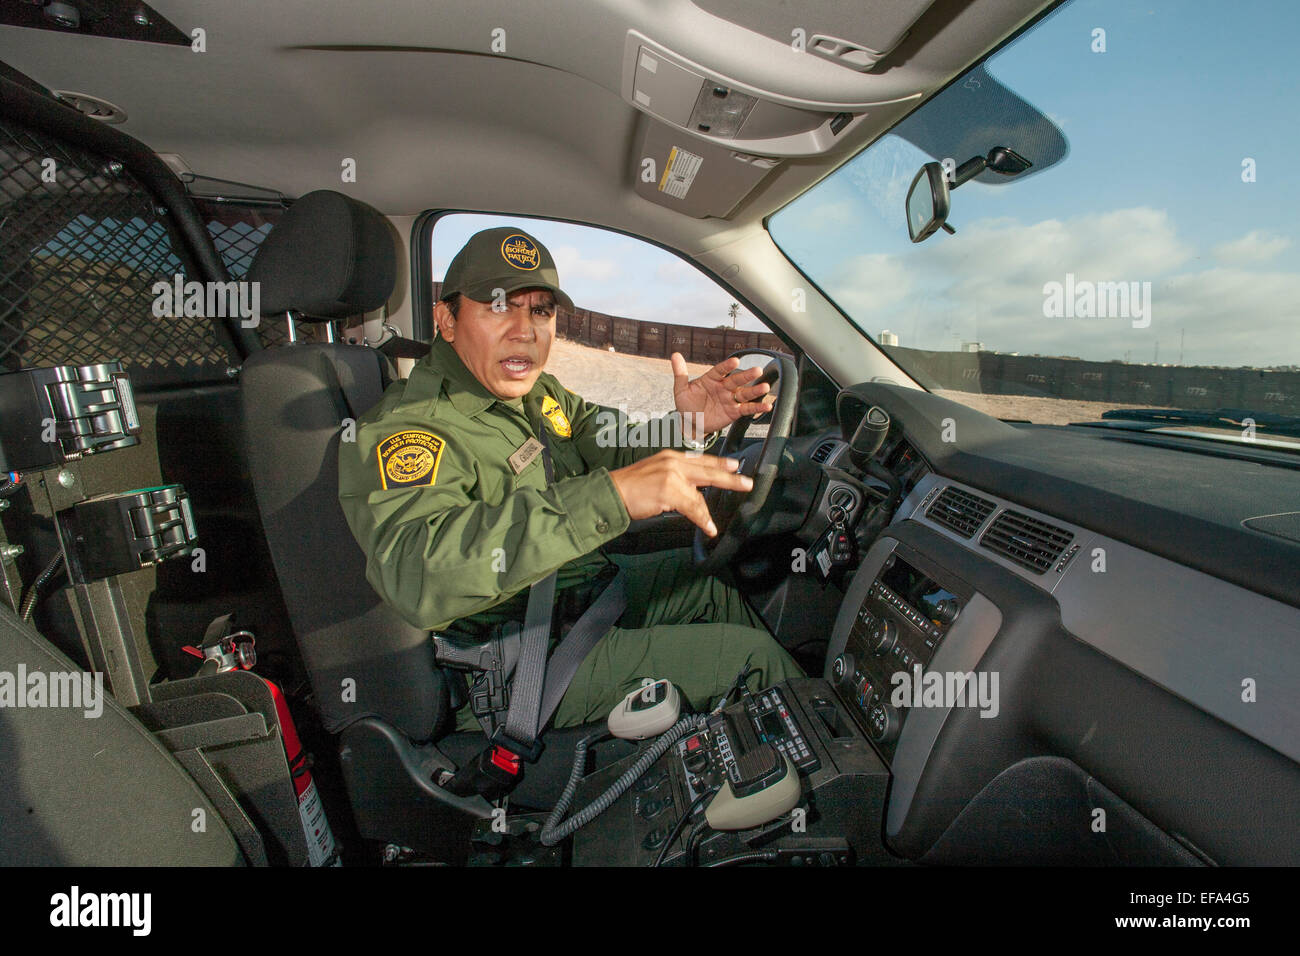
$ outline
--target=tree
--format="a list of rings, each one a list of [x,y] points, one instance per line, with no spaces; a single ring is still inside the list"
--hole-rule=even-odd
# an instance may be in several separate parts
[[[738,303],[732,302],[728,309],[728,314],[731,320],[731,328],[735,330],[737,323],[737,318],[740,307]]]

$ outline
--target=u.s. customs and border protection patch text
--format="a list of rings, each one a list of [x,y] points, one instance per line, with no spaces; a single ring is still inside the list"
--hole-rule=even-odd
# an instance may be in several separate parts
[[[377,452],[381,485],[385,489],[430,485],[434,484],[441,455],[445,445],[444,440],[428,432],[408,429],[388,437],[379,444]]]
[[[559,403],[549,395],[542,398],[541,413],[551,424],[556,434],[561,437],[567,438],[571,437],[571,426]]]

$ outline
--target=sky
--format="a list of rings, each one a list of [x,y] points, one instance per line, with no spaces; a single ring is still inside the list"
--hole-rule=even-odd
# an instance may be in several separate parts
[[[1060,163],[1004,185],[969,182],[952,192],[951,235],[939,233],[919,245],[909,242],[903,211],[907,188],[922,163],[932,159],[900,136],[886,136],[768,221],[776,243],[871,336],[890,329],[904,346],[950,351],[969,341],[993,350],[1149,362],[1194,364],[1266,366],[1300,364],[1300,231],[1290,195],[1300,143],[1300,60],[1296,56],[1300,5],[1291,0],[1226,3],[1203,0],[1072,0],[985,63],[989,73],[1054,120],[1069,142],[1069,152]],[[1078,280],[1150,283],[1150,326],[1141,329],[1126,317],[1045,318],[1044,284],[1065,281],[1068,272]],[[1256,182],[1241,179],[1245,158],[1254,159]],[[1105,53],[1092,50],[1097,28],[1104,30]]]
[[[1138,362],[1266,366],[1300,364],[1300,227],[1289,196],[1300,148],[1300,58],[1295,57],[1300,5],[1293,0],[1072,0],[985,63],[988,73],[1052,119],[1066,137],[1069,152],[1060,163],[997,186],[973,180],[952,193],[952,236],[940,232],[921,244],[909,243],[902,211],[908,184],[928,155],[897,135],[887,135],[773,217],[768,224],[778,245],[871,336],[890,329],[904,346],[948,351],[976,341],[988,350]],[[556,256],[562,285],[580,307],[640,319],[704,326],[727,324],[731,297],[688,262],[648,243],[601,229],[552,221],[459,214],[440,219],[433,234],[433,275],[440,280],[453,253],[478,229],[517,222],[539,237]],[[1044,285],[1068,278],[1090,282],[1123,282],[1149,289],[1150,325],[1131,317],[1045,318]],[[762,331],[763,324],[741,307],[739,328]],[[1018,146],[1003,133],[990,131],[990,145]],[[1255,182],[1242,182],[1242,162],[1254,160]],[[1105,52],[1094,52],[1097,29],[1104,30]]]
[[[504,217],[459,213],[440,217],[432,232],[433,280],[441,281],[453,256],[475,232],[496,226],[519,225],[542,242],[555,258],[561,287],[578,307],[634,319],[707,327],[731,324],[728,308],[734,299],[696,267],[657,246],[619,233],[593,227],[525,217]],[[741,305],[736,328],[764,332],[766,327]]]

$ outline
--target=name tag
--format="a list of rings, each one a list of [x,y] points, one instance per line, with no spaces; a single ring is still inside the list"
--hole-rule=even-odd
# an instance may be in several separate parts
[[[508,463],[516,475],[520,474],[543,450],[543,446],[537,438],[533,437],[529,439],[514,452],[508,459]]]

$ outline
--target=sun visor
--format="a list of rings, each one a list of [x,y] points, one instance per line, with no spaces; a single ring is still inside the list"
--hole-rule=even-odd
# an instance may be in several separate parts
[[[658,121],[644,119],[633,171],[635,190],[642,198],[695,218],[714,216],[725,218],[771,169],[779,164],[780,160],[745,153],[714,144],[686,134]]]

